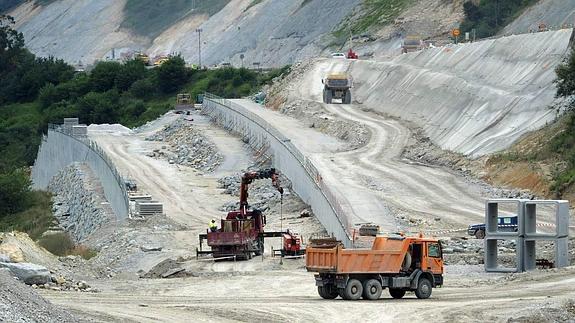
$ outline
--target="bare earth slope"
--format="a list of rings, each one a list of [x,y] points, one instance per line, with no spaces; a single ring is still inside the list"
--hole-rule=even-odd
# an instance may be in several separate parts
[[[575,1],[571,0],[542,0],[526,10],[513,22],[504,28],[501,33],[505,34],[514,33],[524,33],[538,30],[539,24],[543,23],[550,27],[555,28],[562,26],[563,24],[567,24],[571,25],[575,24]]]

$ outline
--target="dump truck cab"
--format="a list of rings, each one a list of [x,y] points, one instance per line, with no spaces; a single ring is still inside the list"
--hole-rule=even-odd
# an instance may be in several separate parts
[[[341,243],[317,243],[311,240],[306,251],[306,269],[311,272],[317,272],[315,277],[319,295],[326,299],[332,299],[339,296],[347,300],[356,300],[362,297],[369,300],[380,299],[383,289],[388,288],[390,295],[394,298],[401,298],[408,292],[413,291],[418,298],[424,299],[430,297],[432,289],[443,285],[443,266],[442,249],[439,240],[435,239],[419,237],[407,237],[399,235],[391,236],[377,236],[371,249],[345,249]]]
[[[344,73],[333,73],[328,75],[321,81],[324,85],[323,94],[323,103],[331,104],[333,99],[341,99],[341,104],[351,104],[351,79]]]

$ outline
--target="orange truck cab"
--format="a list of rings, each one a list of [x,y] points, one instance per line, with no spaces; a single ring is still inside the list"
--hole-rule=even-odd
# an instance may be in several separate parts
[[[316,243],[311,240],[306,251],[306,269],[311,272],[316,272],[315,277],[319,295],[325,299],[333,299],[339,296],[347,300],[356,300],[362,297],[369,300],[380,299],[383,288],[388,288],[390,295],[394,298],[401,298],[409,291],[414,291],[417,298],[424,299],[431,297],[432,288],[443,285],[443,268],[442,249],[439,240],[435,239],[419,237],[407,237],[399,236],[376,236],[371,249],[345,249],[341,243],[322,241]]]

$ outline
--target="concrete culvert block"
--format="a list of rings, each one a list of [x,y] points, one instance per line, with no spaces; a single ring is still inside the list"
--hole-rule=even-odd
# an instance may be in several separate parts
[[[0,263],[0,268],[6,268],[11,271],[12,275],[16,276],[19,280],[29,285],[35,284],[39,285],[44,284],[51,282],[51,275],[49,270],[45,267],[40,265],[29,263]]]

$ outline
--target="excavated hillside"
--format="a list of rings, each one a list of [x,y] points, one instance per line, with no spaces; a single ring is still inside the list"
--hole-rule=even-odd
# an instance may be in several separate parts
[[[361,23],[361,28],[353,28],[356,36],[355,45],[363,54],[378,56],[382,53],[399,49],[402,37],[408,34],[420,34],[425,37],[445,37],[463,16],[462,9],[463,0],[431,0],[413,1],[396,0],[397,5],[389,6],[379,0],[370,5],[361,0],[301,0],[293,1],[271,0],[238,0],[157,2],[121,0],[55,0],[51,1],[27,1],[7,12],[16,18],[18,28],[24,35],[29,49],[41,56],[56,56],[74,64],[80,63],[88,64],[100,59],[118,57],[127,52],[142,51],[153,56],[172,53],[181,53],[188,62],[198,62],[198,34],[195,29],[201,28],[202,64],[207,65],[229,62],[237,66],[250,65],[257,61],[263,66],[280,66],[311,57],[348,48],[346,42],[349,37],[348,27]],[[379,6],[386,19],[373,17],[372,6]]]

